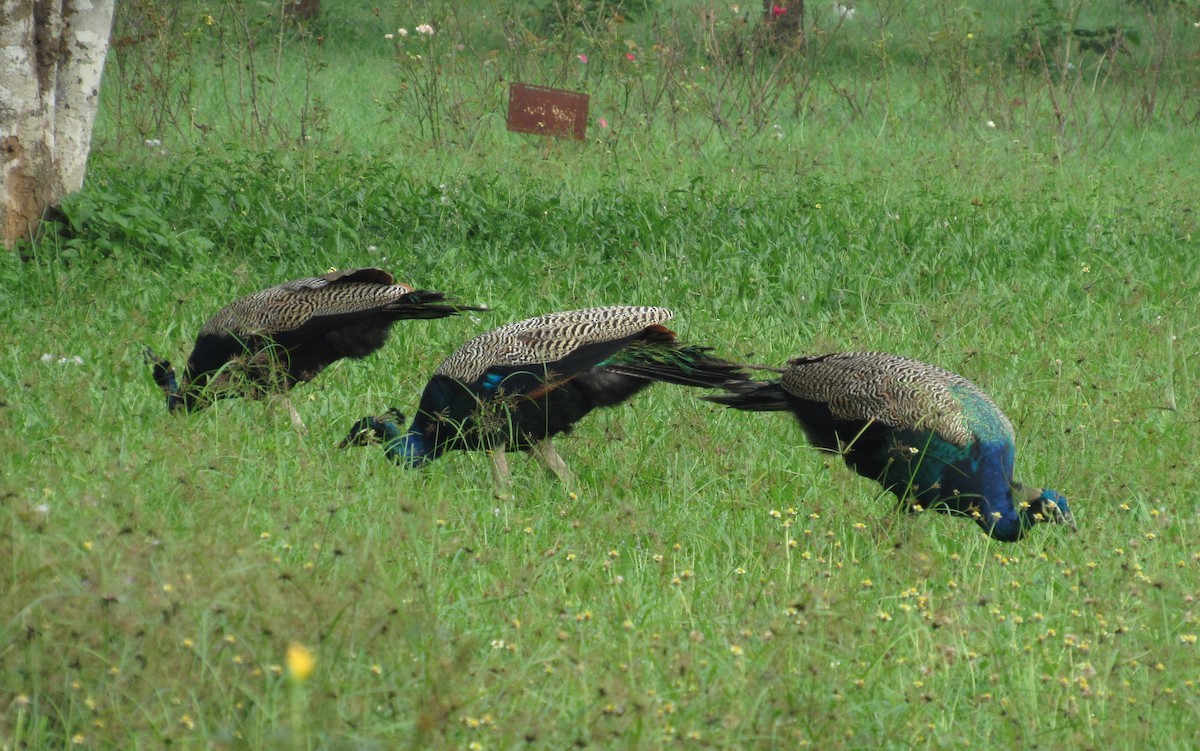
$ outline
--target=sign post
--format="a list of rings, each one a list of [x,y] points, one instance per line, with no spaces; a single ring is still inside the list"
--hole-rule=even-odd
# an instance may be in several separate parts
[[[588,94],[513,82],[510,86],[510,95],[507,118],[507,130],[516,132],[546,135],[569,136],[582,141],[585,137],[589,102]]]

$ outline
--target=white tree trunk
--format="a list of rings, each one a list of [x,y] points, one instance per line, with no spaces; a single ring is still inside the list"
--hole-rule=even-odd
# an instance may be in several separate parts
[[[57,204],[65,194],[79,189],[83,182],[113,14],[113,0],[0,0],[0,205],[0,237],[7,248],[20,238],[31,236],[47,207]]]

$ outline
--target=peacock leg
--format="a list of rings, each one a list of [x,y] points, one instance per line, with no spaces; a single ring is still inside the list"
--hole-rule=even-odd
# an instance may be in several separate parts
[[[489,451],[491,462],[491,471],[494,488],[494,495],[498,500],[512,501],[514,497],[508,490],[510,483],[510,473],[506,455],[502,446]]]
[[[293,405],[289,397],[285,395],[283,401],[288,411],[292,428],[301,436],[308,435],[308,430],[301,417]]]
[[[573,489],[575,484],[575,478],[563,459],[557,452],[549,438],[532,444],[529,451],[537,458],[569,489]]]

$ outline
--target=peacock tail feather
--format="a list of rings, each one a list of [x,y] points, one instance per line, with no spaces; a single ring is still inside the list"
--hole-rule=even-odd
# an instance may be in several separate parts
[[[636,340],[599,365],[612,372],[685,386],[704,387],[718,387],[731,380],[744,375],[744,370],[738,365],[711,355],[712,348],[690,345],[684,345],[673,341],[666,343],[642,340]]]

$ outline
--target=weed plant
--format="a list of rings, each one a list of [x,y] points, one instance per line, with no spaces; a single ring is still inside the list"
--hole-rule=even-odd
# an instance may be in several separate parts
[[[798,748],[1195,748],[1200,742],[1200,520],[1195,469],[1200,272],[1194,78],[1182,3],[1052,5],[862,3],[851,21],[815,7],[803,48],[738,54],[705,48],[704,34],[754,36],[757,8],[694,10],[659,2],[622,25],[601,17],[536,35],[517,13],[483,5],[374,7],[326,1],[320,27],[273,26],[283,86],[255,128],[244,107],[221,105],[219,32],[259,11],[233,3],[172,5],[197,34],[175,63],[189,67],[187,107],[143,101],[111,67],[87,186],[66,203],[64,231],[0,259],[0,511],[0,748]],[[810,447],[787,415],[733,413],[665,385],[589,418],[558,445],[580,480],[574,495],[524,457],[514,457],[515,501],[494,500],[483,454],[452,454],[416,472],[391,465],[377,449],[336,449],[354,419],[393,405],[412,413],[425,380],[446,354],[480,330],[547,311],[604,304],[666,304],[681,336],[739,360],[777,365],[800,353],[873,348],[925,359],[968,376],[992,394],[1018,428],[1018,476],[1067,494],[1081,529],[1038,528],[1016,545],[993,542],[962,518],[900,514],[878,488]],[[292,278],[365,264],[494,308],[490,313],[396,324],[390,344],[367,361],[338,363],[292,396],[311,433],[298,437],[277,401],[224,400],[195,415],[169,415],[140,355],[143,344],[182,360],[202,322],[231,298]],[[515,70],[525,80],[592,91],[588,142],[545,141],[504,132],[502,84]],[[429,21],[438,49],[437,132],[403,86],[394,33]],[[1074,30],[1141,29],[1106,64]],[[145,43],[114,47],[113,66],[149,51]]]

